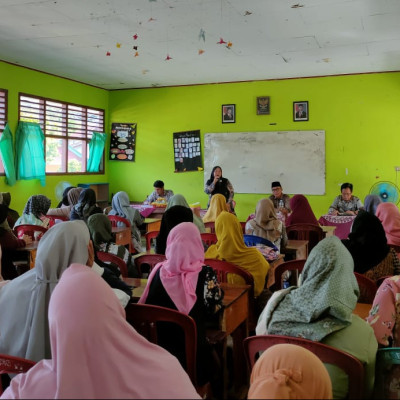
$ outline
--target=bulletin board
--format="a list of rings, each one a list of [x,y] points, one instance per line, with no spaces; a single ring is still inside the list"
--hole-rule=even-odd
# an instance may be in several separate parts
[[[222,168],[223,176],[229,179],[233,186],[236,193],[269,193],[271,181],[280,181],[285,193],[296,194],[325,195],[325,131],[321,130],[315,131],[289,131],[209,133],[205,134],[204,143],[204,182],[208,181],[213,167],[218,165]]]
[[[179,172],[196,171],[203,170],[201,150],[200,130],[196,130],[194,131],[177,132],[173,134],[174,159],[175,161],[175,172]]]
[[[110,145],[109,160],[128,161],[135,161],[135,153],[136,133],[137,123],[112,123]]]

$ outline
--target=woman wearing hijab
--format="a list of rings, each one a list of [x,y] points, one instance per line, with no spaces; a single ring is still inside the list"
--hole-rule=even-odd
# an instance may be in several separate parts
[[[166,209],[167,210],[172,207],[178,205],[191,209],[184,196],[180,194],[175,194],[177,195],[172,196],[168,201]],[[206,232],[203,220],[197,215],[193,212],[193,222],[198,228],[201,234]]]
[[[204,223],[211,222],[215,222],[217,218],[222,211],[228,211],[228,210],[225,198],[222,194],[216,194],[211,197],[211,198],[208,209],[206,213],[203,217],[203,221]]]
[[[292,211],[289,215],[286,220],[286,226],[303,223],[311,224],[319,226],[319,224],[306,197],[300,194],[297,194],[290,199],[290,207]]]
[[[8,211],[7,218],[8,224],[11,229],[13,228],[15,223],[18,219],[20,216],[18,212],[17,211],[10,208],[11,198],[11,193],[9,192],[1,192],[2,197],[3,199],[2,204],[3,204],[8,207]]]
[[[11,382],[10,386],[4,393],[2,398],[75,398],[85,399],[112,398],[148,399],[152,398],[179,399],[191,399],[200,398],[187,375],[175,357],[160,347],[147,341],[126,321],[125,312],[108,286],[89,268],[83,265],[73,264],[63,275],[51,298],[48,316],[52,357],[38,363],[26,373],[17,375]]]
[[[69,191],[75,187],[73,186],[69,186],[65,188],[63,192],[61,201],[58,203],[57,208],[61,208],[63,206],[67,206],[69,205],[68,196]]]
[[[58,216],[63,217],[69,219],[71,211],[74,205],[78,204],[80,194],[83,190],[83,188],[79,187],[70,187],[66,195],[66,200],[63,200],[61,206],[56,208],[50,208],[47,213],[47,215],[51,215],[56,217]],[[64,203],[66,202],[67,204]]]
[[[353,314],[359,294],[359,288],[353,270],[353,260],[349,252],[337,237],[333,236],[320,241],[309,255],[302,273],[302,281],[300,287],[292,287],[275,292],[260,316],[256,330],[257,335],[274,334],[304,338],[320,342],[350,353],[364,364],[364,392],[365,398],[370,398],[374,384],[375,362],[377,344],[374,334],[370,326],[358,316]],[[348,379],[344,372],[335,366],[327,364],[327,368],[332,381],[333,398],[345,398],[348,390]]]
[[[137,252],[142,252],[141,236],[139,226],[143,224],[144,218],[136,208],[130,207],[130,203],[128,194],[124,191],[120,191],[115,194],[112,199],[112,209],[109,213],[109,215],[116,215],[127,219],[131,224],[131,230],[132,242],[134,247]]]
[[[375,215],[376,215],[376,210],[379,204],[382,202],[379,196],[377,195],[367,195],[364,200],[364,207],[365,211],[369,212]]]
[[[91,215],[98,213],[102,213],[101,208],[97,206],[96,201],[96,194],[93,189],[89,188],[82,190],[79,196],[78,201],[71,209],[70,216],[70,221],[77,220],[82,220],[86,222]]]
[[[273,202],[267,198],[264,198],[258,201],[256,208],[255,218],[250,220],[246,223],[245,230],[246,234],[258,236],[266,239],[273,243],[279,249],[286,247],[287,237],[285,227],[282,221],[278,220],[275,212]]]
[[[16,221],[14,227],[24,224],[38,225],[47,228],[49,227],[50,220],[46,216],[51,204],[51,200],[43,195],[32,195],[28,200],[24,208],[22,216]]]
[[[328,373],[324,365],[319,358],[310,351],[300,346],[289,344],[277,344],[265,350],[255,364],[251,373],[248,399],[332,399],[332,384]]]
[[[193,222],[193,218],[194,214],[190,209],[184,206],[180,205],[176,205],[167,209],[163,215],[161,222],[160,229],[159,233],[156,239],[156,243],[155,250],[157,254],[165,254],[166,252],[167,238],[170,232],[174,227],[183,222]]]
[[[211,349],[206,341],[205,323],[221,308],[223,294],[219,286],[214,270],[204,264],[204,250],[200,234],[196,226],[190,222],[183,222],[172,229],[168,236],[166,254],[166,260],[156,265],[150,274],[145,290],[138,303],[151,304],[175,309],[192,317],[196,322],[198,338],[197,361],[197,371],[198,383],[200,387],[210,380],[211,356]],[[169,328],[162,331],[162,341],[165,341],[165,347],[170,349],[179,359],[183,358],[180,350],[183,340],[179,332]]]
[[[391,245],[400,246],[400,214],[399,210],[396,205],[390,202],[383,202],[377,206],[376,215],[382,223],[383,227],[385,231],[388,244]],[[399,258],[400,256],[400,250],[395,249]]]
[[[354,263],[354,271],[363,274],[369,278],[376,282],[379,278],[400,273],[400,262],[394,250],[389,248],[383,227],[379,219],[371,213],[365,211],[361,211],[354,220],[348,239],[342,240],[343,243],[352,255]]]
[[[242,228],[239,221],[236,216],[224,210],[218,217],[215,223],[215,232],[218,240],[216,244],[210,246],[205,254],[205,258],[211,258],[225,260],[237,265],[252,274],[254,281],[254,294],[256,298],[260,295],[264,288],[267,274],[270,266],[261,253],[255,248],[249,248],[244,243]],[[228,274],[228,279],[229,283],[243,284],[244,282],[242,278],[236,275]]]
[[[210,177],[207,181],[205,187],[205,193],[209,195],[209,199],[207,207],[208,208],[210,204],[211,199],[214,195],[219,194],[223,195],[225,199],[225,202],[228,206],[229,211],[234,212],[234,203],[233,199],[234,195],[234,189],[230,181],[226,178],[222,178],[222,168],[219,166],[214,166],[211,172]]]

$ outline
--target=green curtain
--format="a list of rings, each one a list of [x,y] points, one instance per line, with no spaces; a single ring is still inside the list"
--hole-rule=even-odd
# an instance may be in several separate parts
[[[21,122],[20,120],[16,134],[16,160],[17,180],[24,180],[39,179],[42,186],[45,186],[45,166],[44,143],[44,135],[39,124],[30,122]]]
[[[89,143],[89,158],[87,164],[87,172],[99,172],[100,164],[104,149],[105,145],[106,137],[105,133],[94,132],[91,140]]]
[[[9,127],[8,123],[7,123],[2,134],[0,138],[0,155],[3,162],[6,178],[6,183],[12,187],[16,182],[16,176],[14,160],[13,142],[13,138],[12,133]]]

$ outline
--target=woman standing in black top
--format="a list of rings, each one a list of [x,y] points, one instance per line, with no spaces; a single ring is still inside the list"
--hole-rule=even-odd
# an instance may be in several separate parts
[[[226,178],[222,178],[222,168],[219,166],[215,166],[212,171],[210,177],[207,181],[205,187],[205,193],[209,194],[209,199],[207,207],[208,208],[210,201],[211,197],[215,194],[220,194],[225,195],[226,201],[229,205],[232,212],[234,211],[234,206],[235,204],[233,200],[234,194],[234,189],[230,181]]]

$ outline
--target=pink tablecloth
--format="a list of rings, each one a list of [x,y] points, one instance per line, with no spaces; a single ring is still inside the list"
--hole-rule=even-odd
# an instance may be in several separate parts
[[[347,239],[349,232],[350,234],[352,224],[356,216],[340,216],[326,215],[322,215],[318,221],[321,226],[335,226],[336,228],[334,234],[341,239]]]

